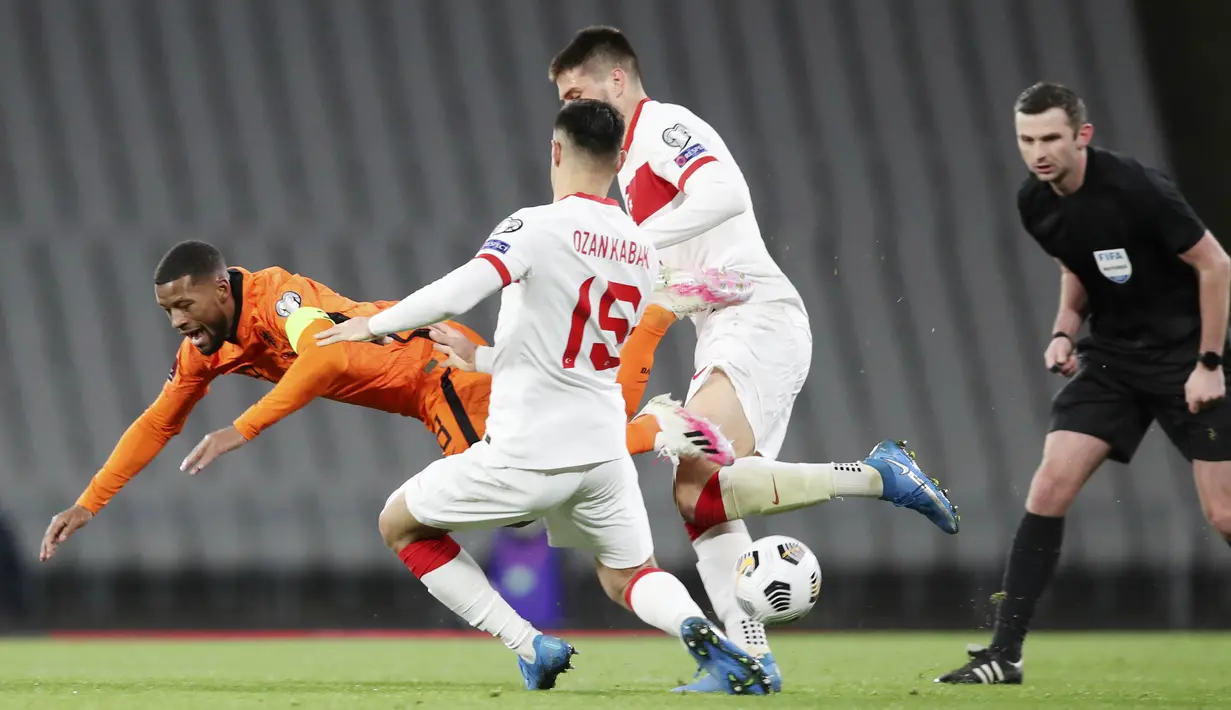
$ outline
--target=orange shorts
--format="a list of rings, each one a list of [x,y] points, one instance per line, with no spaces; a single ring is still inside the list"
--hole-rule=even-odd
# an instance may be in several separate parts
[[[491,375],[483,373],[465,372],[450,368],[442,368],[440,375],[436,380],[437,386],[428,387],[423,396],[424,424],[435,436],[443,454],[447,456],[461,453],[482,439],[485,434],[490,394]]]

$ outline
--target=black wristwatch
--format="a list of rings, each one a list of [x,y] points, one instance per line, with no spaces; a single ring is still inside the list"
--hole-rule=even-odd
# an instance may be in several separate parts
[[[1205,369],[1213,371],[1221,367],[1223,363],[1223,359],[1221,354],[1213,351],[1202,352],[1199,358],[1199,362]]]

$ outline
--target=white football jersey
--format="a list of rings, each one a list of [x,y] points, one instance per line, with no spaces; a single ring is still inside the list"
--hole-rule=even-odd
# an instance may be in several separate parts
[[[497,324],[487,431],[494,460],[498,465],[539,470],[588,465],[626,456],[625,415],[621,389],[616,380],[620,347],[647,305],[660,264],[653,246],[614,200],[576,194],[551,204],[521,209],[499,224],[476,255],[494,264],[506,285]]]
[[[739,176],[749,206],[751,200],[741,172],[725,143],[713,128],[686,108],[644,99],[629,122],[624,146],[628,156],[618,178],[627,211],[638,225],[650,227],[655,219],[678,208],[685,198],[685,185],[694,172],[713,161],[720,161]],[[766,249],[752,206],[748,210],[702,235],[659,251],[663,265],[684,269],[718,268],[743,272],[755,286],[751,302],[789,300],[803,304],[797,291]]]

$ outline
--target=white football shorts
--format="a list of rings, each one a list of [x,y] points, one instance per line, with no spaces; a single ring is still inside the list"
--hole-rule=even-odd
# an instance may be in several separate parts
[[[731,381],[756,439],[755,452],[768,459],[776,459],[784,441],[794,403],[805,382],[810,369],[812,349],[812,337],[807,312],[799,305],[789,301],[747,303],[716,310],[698,320],[697,344],[694,357],[695,373],[689,387],[686,403],[691,400],[715,368],[721,369]]]
[[[634,464],[629,456],[597,464],[547,471],[536,471],[495,465],[488,461],[489,445],[481,441],[460,454],[439,458],[389,496],[386,507],[401,495],[410,513],[424,525],[451,531],[488,529],[541,518],[545,521],[551,546],[583,549],[593,554],[602,565],[616,570],[642,566],[653,554],[651,531]]]

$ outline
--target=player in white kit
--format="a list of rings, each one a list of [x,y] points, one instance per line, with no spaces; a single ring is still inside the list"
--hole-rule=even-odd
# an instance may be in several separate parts
[[[957,512],[937,483],[923,475],[902,442],[884,440],[861,462],[831,464],[793,464],[774,461],[783,442],[793,404],[808,375],[812,346],[809,322],[801,297],[766,249],[751,204],[748,186],[729,149],[713,128],[686,108],[649,99],[643,87],[637,58],[628,39],[617,28],[593,27],[581,30],[551,62],[548,76],[557,86],[561,100],[602,99],[619,108],[627,123],[624,148],[629,155],[618,175],[627,211],[654,243],[666,268],[696,272],[711,268],[744,275],[753,288],[748,302],[692,316],[697,332],[694,373],[685,404],[690,411],[717,424],[733,442],[738,461],[724,469],[698,458],[680,460],[675,475],[675,496],[699,559],[698,570],[715,610],[733,641],[762,657],[777,688],[782,681],[762,627],[739,608],[734,598],[735,563],[751,541],[743,516],[777,514],[843,496],[877,498],[918,511],[947,533],[958,532]],[[705,677],[679,690],[719,691],[720,679]],[[635,334],[624,347],[638,347]]]
[[[723,679],[723,690],[732,694],[767,694],[772,684],[761,663],[717,632],[677,578],[655,567],[650,528],[635,469],[625,445],[625,409],[616,375],[618,350],[648,302],[659,268],[656,250],[607,193],[624,158],[620,143],[625,128],[619,113],[609,104],[594,101],[569,104],[556,115],[552,145],[553,203],[516,211],[485,240],[475,259],[371,318],[354,318],[316,335],[321,344],[368,340],[437,323],[469,310],[484,298],[518,281],[519,306],[500,310],[486,438],[463,453],[437,460],[391,495],[378,521],[384,540],[436,598],[475,627],[497,636],[516,652],[526,689],[551,689],[576,650],[561,639],[541,634],[500,597],[475,561],[454,542],[448,532],[498,527],[543,517],[553,545],[582,548],[594,554],[604,591],[647,623],[682,638],[699,667]],[[685,451],[691,444],[682,441],[667,450]],[[664,432],[684,428],[665,421]]]

